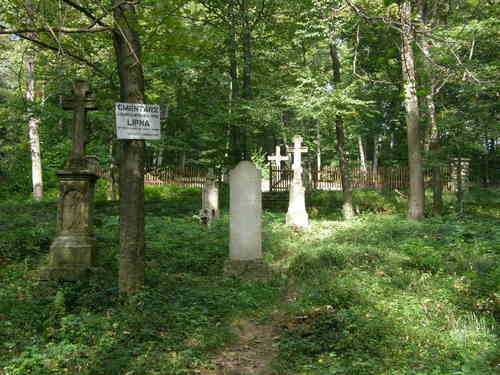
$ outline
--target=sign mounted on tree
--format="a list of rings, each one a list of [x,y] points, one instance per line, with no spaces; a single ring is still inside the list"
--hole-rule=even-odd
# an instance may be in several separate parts
[[[115,103],[115,110],[116,116],[117,138],[120,139],[153,140],[159,140],[161,135],[160,128],[160,106],[158,105],[123,103]]]

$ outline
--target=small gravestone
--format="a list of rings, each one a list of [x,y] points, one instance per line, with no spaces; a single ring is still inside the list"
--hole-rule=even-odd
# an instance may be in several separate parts
[[[294,146],[289,150],[294,153],[293,172],[293,178],[289,194],[289,205],[286,217],[286,225],[298,228],[307,228],[309,224],[308,219],[308,215],[305,206],[305,189],[302,180],[302,176],[301,153],[306,152],[307,148],[301,146],[303,138],[297,135],[293,137]]]
[[[98,178],[93,167],[94,162],[85,157],[86,125],[86,111],[96,107],[91,100],[89,88],[86,82],[76,81],[73,88],[73,96],[65,100],[65,109],[74,109],[72,132],[72,149],[64,170],[58,171],[57,174],[60,180],[60,199],[58,204],[57,225],[57,235],[50,249],[49,264],[40,270],[39,275],[40,280],[59,280],[74,281],[84,278],[90,268],[95,264],[95,243],[93,221],[95,183]]]
[[[202,223],[206,225],[210,225],[213,220],[219,218],[218,195],[217,179],[214,174],[213,169],[209,169],[209,171],[206,177],[206,182],[203,188],[202,195],[202,208],[199,215]]]
[[[262,205],[261,180],[261,174],[254,164],[248,161],[241,161],[230,173],[230,248],[229,259],[226,263],[225,270],[226,275],[232,275],[244,278],[259,279],[265,277],[265,268],[262,258],[262,231],[261,227]]]

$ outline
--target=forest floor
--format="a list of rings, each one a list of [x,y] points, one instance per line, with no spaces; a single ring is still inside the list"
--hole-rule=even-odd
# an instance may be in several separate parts
[[[479,189],[467,192],[462,212],[457,214],[453,196],[448,196],[444,216],[430,217],[418,223],[405,220],[405,202],[400,195],[367,191],[354,194],[359,217],[349,222],[339,220],[341,209],[340,194],[320,192],[307,198],[311,227],[303,232],[286,227],[284,212],[266,211],[263,215],[263,245],[264,261],[272,271],[268,278],[249,280],[223,275],[228,252],[228,215],[224,209],[221,219],[208,229],[200,225],[196,216],[201,191],[194,189],[156,189],[146,192],[146,273],[144,290],[128,300],[121,299],[117,290],[119,221],[117,202],[97,202],[95,223],[99,265],[88,280],[78,283],[42,283],[33,276],[47,260],[48,251],[55,234],[56,202],[1,202],[0,207],[0,375],[48,374],[119,375],[236,375],[367,375],[380,374],[491,375],[499,373],[500,301],[500,191]]]

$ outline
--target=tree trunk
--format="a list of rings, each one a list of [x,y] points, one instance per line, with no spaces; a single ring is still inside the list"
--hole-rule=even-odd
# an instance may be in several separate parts
[[[318,121],[316,121],[316,156],[317,154],[316,161],[316,168],[319,174],[321,170],[321,139],[320,126],[320,122]]]
[[[144,280],[144,160],[145,142],[141,140],[122,140],[120,168],[120,250],[119,273],[119,288],[121,294],[128,295],[134,294],[143,286]],[[141,52],[138,34],[138,24],[134,6],[129,3],[118,0],[113,0],[115,25],[117,29],[114,33],[114,45],[117,61],[120,83],[120,98],[122,102],[133,103],[144,103],[144,79],[141,61]]]
[[[42,169],[41,152],[39,134],[39,120],[34,116],[30,108],[28,112],[29,119],[28,124],[30,148],[31,152],[32,170],[32,186],[33,190],[32,195],[34,200],[39,201],[43,198],[43,188]],[[32,55],[28,54],[25,61],[27,80],[27,87],[26,98],[29,105],[33,105],[35,101],[35,91],[34,68],[34,59]]]
[[[252,30],[248,12],[248,0],[242,0],[242,9],[243,31],[242,39],[243,47],[243,62],[242,97],[246,100],[250,100],[253,98],[252,83]],[[248,136],[247,132],[244,128],[242,131],[242,138],[243,156],[244,160],[249,160],[248,149]]]
[[[363,173],[366,174],[367,172],[366,158],[365,153],[362,137],[360,136],[358,136],[358,145],[360,157],[360,166]]]
[[[29,118],[28,123],[28,128],[32,166],[32,196],[34,200],[39,201],[43,198],[43,182],[42,169],[41,152],[39,130],[39,119],[35,118],[30,107],[28,114]],[[25,66],[26,64],[27,86],[26,98],[29,105],[34,105],[36,97],[35,89],[34,68],[35,60],[30,51],[26,57]],[[34,8],[31,0],[26,0],[25,5],[28,15],[33,19]],[[33,34],[29,33],[30,38],[35,36]]]
[[[228,0],[228,11],[229,29],[228,48],[230,84],[229,105],[229,115],[230,119],[229,130],[229,163],[230,167],[237,166],[238,162],[244,159],[243,134],[242,128],[236,122],[234,114],[234,108],[239,100],[239,83],[238,74],[237,51],[236,28],[235,0]]]
[[[402,38],[401,58],[402,64],[402,72],[404,88],[404,101],[406,114],[408,152],[409,176],[409,187],[408,218],[412,220],[422,220],[424,215],[424,192],[421,143],[419,125],[419,113],[418,100],[416,91],[415,65],[412,44],[414,40],[411,19],[411,5],[410,1],[404,1],[400,6],[400,13],[402,28],[401,34]]]
[[[427,111],[428,135],[425,139],[424,150],[431,160],[432,176],[433,206],[433,215],[441,215],[443,204],[442,191],[443,193],[441,170],[438,158],[440,146],[439,135],[436,118],[436,108],[434,99],[436,94],[436,80],[432,71],[431,62],[432,57],[428,40],[425,33],[421,33],[420,41],[422,46],[422,51],[424,55],[422,62],[424,70],[427,76],[426,82],[428,91],[425,97],[425,102]],[[421,18],[425,31],[431,23],[428,5],[425,0],[421,0],[419,4]]]
[[[374,175],[375,175],[378,168],[379,160],[379,136],[377,135],[375,135],[373,141],[373,163],[372,167]]]
[[[342,210],[344,219],[347,220],[354,218],[353,199],[352,188],[347,155],[345,149],[345,142],[344,125],[342,116],[337,115],[335,121],[337,144],[337,152],[339,156],[339,162],[343,195],[343,206]],[[337,49],[333,42],[330,42],[329,47],[333,73],[333,83],[337,85],[341,83],[340,62]]]

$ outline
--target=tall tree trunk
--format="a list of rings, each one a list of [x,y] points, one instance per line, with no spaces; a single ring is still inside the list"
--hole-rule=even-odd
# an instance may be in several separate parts
[[[422,160],[422,150],[419,125],[419,110],[416,89],[415,64],[412,44],[414,40],[411,18],[411,1],[404,1],[400,6],[400,13],[402,28],[401,34],[402,40],[401,56],[402,66],[402,72],[404,88],[404,101],[406,114],[408,152],[409,176],[409,187],[408,218],[412,220],[422,220],[424,216],[424,190]]]
[[[342,116],[337,115],[335,121],[337,144],[337,152],[339,156],[339,163],[340,167],[343,196],[343,206],[342,210],[344,219],[347,220],[354,218],[353,197],[351,181],[347,155],[345,148],[345,143],[344,124]],[[329,44],[333,75],[333,82],[335,85],[339,85],[341,81],[340,62],[337,49],[332,40]]]
[[[431,61],[432,58],[428,39],[425,33],[421,33],[420,40],[424,57],[422,64],[427,76],[426,85],[427,83],[427,93],[425,96],[425,102],[427,111],[428,135],[425,139],[424,146],[424,150],[428,155],[431,160],[432,176],[433,206],[433,215],[440,215],[443,207],[443,199],[442,194],[443,192],[441,170],[438,158],[440,146],[439,134],[437,125],[435,100],[436,90],[436,79],[432,70]],[[421,20],[425,31],[429,29],[431,22],[431,11],[426,0],[420,0],[419,4]]]
[[[360,165],[362,172],[366,174],[367,172],[366,157],[364,148],[363,141],[361,136],[358,136],[358,145],[360,157]]]
[[[28,123],[28,128],[32,166],[32,196],[34,200],[39,201],[43,198],[43,184],[42,167],[41,152],[39,130],[39,119],[35,118],[30,107],[28,114],[29,118]],[[34,69],[35,59],[31,52],[28,52],[25,63],[26,67],[27,85],[26,98],[29,105],[33,105],[36,99],[35,86]],[[25,5],[27,12],[32,20],[34,17],[34,10],[32,0],[26,0]],[[35,36],[31,33],[29,33],[30,38]]]
[[[39,120],[34,115],[31,109],[29,109],[28,114],[29,118],[28,123],[28,127],[32,166],[32,190],[33,188],[32,196],[34,200],[40,201],[43,197],[43,186],[42,169],[41,152],[39,134]],[[34,67],[34,58],[31,54],[27,54],[25,65],[26,65],[27,86],[26,97],[29,106],[35,104],[35,90]]]
[[[375,174],[378,168],[379,162],[379,143],[380,143],[378,134],[377,136],[376,134],[373,139],[373,166],[372,164],[373,173]]]
[[[243,66],[242,89],[242,96],[246,101],[253,99],[252,80],[252,65],[253,61],[252,50],[252,26],[249,19],[249,13],[248,4],[249,0],[242,0],[242,9],[241,9],[243,24],[242,36],[243,50]],[[248,132],[243,128],[242,140],[243,138],[243,156],[244,160],[249,160],[248,149]]]
[[[240,95],[238,73],[236,27],[236,17],[235,0],[228,0],[228,10],[229,30],[228,47],[229,67],[230,83],[229,106],[229,115],[230,119],[229,130],[229,163],[232,168],[240,161],[244,159],[244,149],[243,130],[237,122],[235,118],[234,107],[238,104]]]
[[[127,295],[135,294],[143,285],[144,281],[144,162],[145,142],[141,140],[122,140],[120,168],[120,250],[119,273],[119,287],[120,293]],[[139,27],[134,5],[120,0],[113,0],[115,25],[117,29],[114,33],[114,45],[117,61],[120,83],[120,98],[122,102],[133,103],[144,103],[144,79],[141,61],[141,51],[138,33]]]
[[[316,163],[316,168],[319,174],[321,170],[321,139],[320,126],[320,122],[318,121],[316,121],[316,156],[317,154]]]

